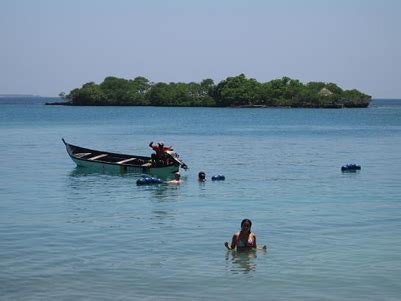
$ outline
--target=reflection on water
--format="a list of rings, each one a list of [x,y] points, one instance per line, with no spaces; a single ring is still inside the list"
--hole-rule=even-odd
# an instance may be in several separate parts
[[[85,168],[75,168],[66,174],[65,199],[65,218],[67,223],[72,224],[96,224],[96,226],[115,227],[122,224],[125,225],[135,224],[137,219],[146,219],[150,221],[152,225],[167,225],[174,221],[176,216],[175,210],[169,204],[178,200],[180,195],[180,185],[158,184],[136,186],[136,180],[141,176],[130,174],[121,175],[113,174],[97,173]],[[102,215],[101,220],[96,217],[98,214]]]
[[[71,171],[70,176],[76,177],[94,175],[103,175],[120,176],[139,177],[143,175],[144,174],[128,173],[123,173],[112,171],[107,170],[93,169],[80,166],[77,166]]]
[[[247,274],[256,270],[256,259],[257,257],[256,250],[252,250],[250,251],[245,251],[241,252],[235,251],[227,251],[226,254],[226,260],[229,264],[227,268],[230,271],[234,274],[242,273]]]
[[[177,198],[180,194],[180,187],[181,186],[177,185],[160,184],[155,187],[152,187],[152,195],[154,199],[158,201],[162,201],[167,199],[171,199],[176,200]]]
[[[97,172],[90,169],[77,167],[68,174],[68,185],[71,189],[70,193],[76,193],[84,191],[88,193],[91,192],[98,192],[102,191],[104,195],[112,192],[114,190],[124,189],[128,189],[134,193],[130,195],[134,198],[143,197],[158,201],[163,201],[167,199],[176,200],[180,195],[181,185],[171,185],[166,183],[146,185],[136,185],[136,180],[143,176],[142,174],[132,174],[134,173],[125,174]]]
[[[120,168],[120,171],[111,170],[96,168],[91,168],[79,166],[75,166],[70,175],[73,176],[78,176],[97,175],[101,175],[120,176],[137,177],[137,178],[145,176],[148,177],[152,177],[152,175],[143,173],[130,172],[122,171]],[[153,176],[160,179],[164,181],[166,181],[171,178],[164,176],[166,177],[158,176]]]
[[[160,225],[165,225],[169,223],[170,222],[174,222],[175,218],[175,211],[171,210],[171,211],[156,209],[154,210],[152,210],[152,215],[150,218],[151,220],[155,220],[156,223]]]

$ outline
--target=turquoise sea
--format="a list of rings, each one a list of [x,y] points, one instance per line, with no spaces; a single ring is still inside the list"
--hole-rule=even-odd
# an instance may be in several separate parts
[[[368,109],[266,109],[44,106],[42,99],[1,99],[0,104],[0,300],[329,300],[401,300],[401,100],[374,100]],[[149,142],[162,140],[175,148],[191,169],[183,174],[184,182],[180,185],[136,186],[137,175],[100,174],[77,168],[67,155],[61,137],[73,144],[101,150],[146,155],[150,153]],[[223,244],[239,229],[242,218],[251,218],[258,243],[269,245],[266,252],[238,254],[226,250]],[[340,167],[348,163],[361,164],[362,170],[356,173],[341,173]],[[206,171],[208,181],[202,185],[197,182],[197,172]],[[219,174],[225,175],[225,182],[211,182],[210,177]]]

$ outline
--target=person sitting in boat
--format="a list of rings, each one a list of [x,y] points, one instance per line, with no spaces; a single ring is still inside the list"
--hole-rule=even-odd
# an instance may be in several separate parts
[[[256,237],[255,233],[251,232],[251,228],[252,224],[251,220],[247,219],[243,219],[241,223],[241,230],[238,232],[234,233],[233,237],[232,238],[231,247],[228,242],[225,242],[225,247],[229,250],[246,251],[250,250],[263,249],[267,249],[266,245],[261,246],[263,247],[258,248],[256,242]]]
[[[153,143],[153,141],[149,143],[149,147],[151,147],[155,152],[156,153],[152,155],[152,161],[157,164],[157,163],[161,163],[165,165],[168,165],[168,156],[167,158],[166,153],[167,151],[171,151],[173,150],[172,147],[165,146],[163,142],[160,142],[156,144]]]
[[[150,161],[152,165],[160,165],[160,160],[158,156],[156,154],[152,153],[151,156],[151,161]]]
[[[165,147],[164,142],[160,142],[156,144],[152,143],[154,142],[152,140],[149,144],[149,148],[150,147],[156,152],[160,152],[173,151],[173,148],[170,146],[166,146]]]
[[[181,184],[182,182],[181,176],[179,172],[177,172],[175,173],[175,177],[174,179],[167,182],[169,184]]]

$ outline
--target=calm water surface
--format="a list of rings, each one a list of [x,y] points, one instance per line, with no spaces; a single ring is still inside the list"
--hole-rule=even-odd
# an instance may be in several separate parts
[[[374,101],[368,109],[321,110],[307,109],[257,109],[74,107],[44,106],[41,101],[2,101],[0,107],[0,299],[5,300],[200,300],[204,299],[263,300],[401,300],[401,101]],[[179,186],[136,187],[136,175],[100,174],[77,168],[69,158],[61,141],[62,136],[71,143],[101,150],[149,155],[148,142],[162,140],[172,145],[191,169],[183,175],[185,182]],[[230,240],[243,218],[251,218],[259,244],[268,244],[268,252],[238,254],[226,251],[223,243]],[[341,174],[340,167],[347,163],[359,163],[363,168],[359,173]],[[199,170],[205,171],[209,180],[202,185],[196,181]],[[224,173],[226,182],[211,182],[210,176]]]

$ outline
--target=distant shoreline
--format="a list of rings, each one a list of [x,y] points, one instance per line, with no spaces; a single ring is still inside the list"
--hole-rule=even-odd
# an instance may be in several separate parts
[[[46,102],[45,105],[56,106],[72,106],[74,105],[70,102]]]
[[[89,106],[98,107],[102,106],[117,107],[155,107],[176,108],[180,107],[185,108],[201,107],[208,108],[221,108],[223,107],[209,106],[197,106],[169,105],[126,105],[119,104],[79,105],[75,105],[68,101],[63,100],[63,98],[59,97],[49,97],[39,96],[23,95],[19,94],[17,98],[16,95],[0,95],[0,104],[35,104],[51,106],[80,106],[91,107]],[[291,106],[277,106],[255,105],[243,105],[241,106],[230,106],[225,108],[232,108],[236,109],[241,108],[260,109],[289,108],[332,108],[336,109],[343,108],[353,108],[351,107],[343,106],[325,107],[311,107]],[[372,98],[369,104],[369,107],[392,105],[401,105],[401,98]]]
[[[50,97],[45,97],[36,95],[24,94],[0,94],[0,98],[29,98],[27,97],[32,98],[52,98]]]
[[[46,102],[45,105],[52,106],[70,106],[93,107],[175,107],[175,108],[179,107],[194,108],[198,107],[198,108],[202,107],[215,108],[236,108],[240,109],[245,108],[257,109],[272,108],[308,108],[331,109],[354,108],[365,108],[369,106],[369,104],[365,105],[366,104],[356,105],[340,105],[314,106],[303,106],[299,105],[287,106],[278,106],[256,105],[248,105],[228,106],[224,107],[210,106],[201,106],[179,105],[139,105],[117,104],[100,104],[92,105],[88,104],[82,105],[75,105],[70,102]]]
[[[0,94],[0,99],[5,99],[9,98],[22,99],[28,98],[37,99],[58,99],[61,97],[59,96],[46,96],[42,95],[24,94]]]
[[[3,98],[22,98],[20,99],[27,98],[33,98],[48,99],[52,98],[53,99],[63,99],[58,96],[45,96],[39,95],[21,94],[0,94],[0,99]],[[383,101],[381,100],[390,101],[397,101],[401,100],[401,97],[394,97],[390,98],[380,97],[376,97],[374,98],[372,97],[371,101]],[[68,101],[63,101],[59,103],[63,103],[62,104],[68,103]]]

